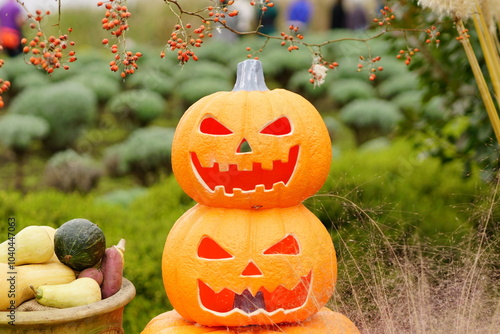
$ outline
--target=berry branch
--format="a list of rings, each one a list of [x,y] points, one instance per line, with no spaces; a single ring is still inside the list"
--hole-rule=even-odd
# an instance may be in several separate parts
[[[273,35],[262,32],[264,15],[274,6],[273,0],[253,0],[249,3],[261,12],[254,30],[239,31],[227,23],[229,19],[238,16],[240,12],[232,7],[237,0],[207,0],[208,6],[194,10],[185,10],[186,4],[176,0],[162,0],[175,16],[177,21],[160,55],[163,58],[167,56],[167,52],[174,52],[180,64],[198,60],[197,49],[203,46],[205,40],[212,37],[215,30],[225,29],[239,36],[252,35],[263,37],[263,45],[254,51],[247,46],[248,58],[257,58],[269,43],[277,41],[291,53],[305,47],[311,53],[310,82],[316,86],[322,84],[329,70],[333,70],[342,65],[334,59],[327,59],[322,47],[336,43],[347,41],[364,43],[368,50],[368,55],[359,55],[358,72],[369,71],[368,80],[376,80],[376,73],[384,69],[377,64],[381,57],[371,54],[369,42],[388,33],[401,33],[409,45],[406,33],[426,33],[426,43],[438,46],[440,33],[435,26],[427,28],[399,28],[393,26],[398,14],[388,5],[380,10],[380,15],[373,19],[373,24],[381,30],[365,38],[350,37],[328,40],[318,43],[309,42],[297,26],[290,25],[288,31]],[[60,33],[58,37],[51,35],[47,37],[41,24],[45,16],[50,15],[50,11],[43,13],[39,10],[32,14],[28,12],[22,0],[16,0],[27,11],[30,27],[35,33],[31,39],[22,39],[25,46],[23,50],[29,58],[29,63],[42,69],[50,74],[57,68],[70,69],[68,64],[76,60],[75,51],[68,50],[69,46],[74,46],[74,42],[69,40],[70,27],[67,34]],[[97,2],[97,6],[105,9],[104,16],[101,21],[102,27],[111,36],[102,40],[102,44],[114,55],[109,65],[111,71],[120,73],[123,78],[135,72],[138,67],[137,63],[142,54],[128,50],[126,46],[126,33],[130,28],[128,20],[132,14],[128,9],[126,0],[108,0]],[[408,45],[405,50],[400,50],[397,58],[404,60],[406,65],[410,65],[414,56],[418,53],[419,49]],[[10,86],[9,82],[0,82],[0,96]],[[60,22],[61,10],[61,1],[57,0],[58,4],[58,27]],[[462,36],[468,36],[466,30]]]
[[[296,51],[301,47],[305,47],[311,52],[312,62],[309,71],[311,75],[310,83],[320,86],[323,82],[328,70],[338,68],[339,64],[333,59],[329,60],[325,58],[322,48],[328,45],[345,41],[351,41],[363,43],[368,47],[368,57],[361,56],[357,71],[369,70],[368,78],[372,81],[376,79],[376,72],[384,69],[380,66],[376,66],[376,62],[380,61],[380,56],[371,56],[368,42],[389,33],[402,32],[406,40],[406,33],[427,33],[426,43],[439,45],[439,32],[435,26],[428,28],[402,28],[394,27],[393,23],[397,16],[391,6],[386,6],[380,10],[380,16],[373,19],[374,24],[382,30],[366,38],[353,38],[349,37],[324,41],[320,43],[308,42],[297,26],[289,26],[289,32],[282,32],[277,36],[266,34],[260,31],[262,27],[262,19],[269,7],[273,7],[274,3],[270,0],[251,1],[250,4],[259,8],[261,12],[256,29],[251,31],[239,31],[227,24],[227,17],[233,17],[239,14],[237,10],[232,10],[231,6],[238,0],[210,0],[211,5],[196,11],[190,11],[184,10],[181,4],[176,0],[163,0],[177,17],[177,22],[165,48],[161,53],[161,58],[166,57],[166,51],[177,51],[177,58],[182,65],[191,59],[197,61],[198,57],[194,50],[202,46],[204,38],[213,36],[212,31],[216,29],[225,29],[237,35],[257,35],[265,38],[263,45],[246,56],[258,59],[258,55],[270,41],[276,40],[290,52]],[[410,65],[412,57],[420,50],[409,46],[407,50],[401,50],[397,57],[405,60],[406,65]],[[183,22],[186,17],[202,22],[197,28],[193,28],[193,24],[184,24]],[[247,47],[246,51],[252,51],[251,47]]]
[[[25,45],[22,52],[29,57],[27,63],[43,70],[50,75],[55,70],[61,68],[69,70],[69,63],[76,61],[75,51],[69,49],[75,45],[74,41],[69,40],[69,34],[72,32],[72,28],[68,28],[67,33],[62,33],[59,29],[58,36],[50,35],[46,34],[42,26],[42,22],[45,17],[51,14],[50,11],[43,12],[37,9],[34,14],[30,13],[22,0],[15,0],[24,9],[27,14],[30,29],[34,31],[34,35],[29,42],[27,38],[21,39],[21,44]],[[4,102],[2,96],[10,87],[10,82],[0,78],[0,108],[4,107]],[[60,29],[61,5],[61,1],[58,0],[58,21],[57,25]],[[4,66],[4,60],[0,58],[0,67]]]
[[[67,48],[75,45],[74,41],[69,41],[69,35],[72,31],[72,27],[68,29],[68,34],[63,34],[58,37],[51,35],[47,38],[40,24],[40,23],[45,15],[50,15],[50,11],[48,11],[43,15],[40,10],[36,10],[36,16],[28,14],[29,18],[35,22],[30,23],[30,28],[36,31],[35,36],[28,42],[28,38],[23,38],[21,42],[24,46],[23,51],[26,55],[31,55],[29,59],[29,63],[45,71],[49,74],[52,74],[54,70],[62,67],[66,70],[70,69],[68,63],[76,61],[76,52],[72,50],[70,52]],[[67,51],[67,55],[64,54]]]
[[[45,33],[42,24],[43,19],[52,13],[49,11],[43,12],[37,9],[34,14],[30,13],[22,1],[16,0],[25,10],[28,16],[29,28],[36,32],[29,42],[27,38],[22,38],[21,43],[25,45],[23,49],[23,53],[30,56],[29,63],[45,71],[51,75],[55,69],[63,68],[68,71],[69,65],[67,64],[77,60],[75,51],[67,49],[75,45],[74,41],[69,40],[69,34],[72,32],[72,28],[68,28],[67,33],[62,33],[59,28],[59,36],[49,35]],[[57,25],[60,29],[61,5],[61,1],[58,0],[58,21]]]
[[[120,71],[121,78],[124,78],[128,75],[133,74],[138,67],[137,62],[142,55],[140,52],[133,52],[126,49],[126,33],[129,29],[128,20],[132,14],[128,11],[127,0],[110,0],[103,2],[98,2],[97,7],[104,7],[106,11],[104,17],[101,21],[103,29],[110,32],[111,37],[115,42],[109,47],[110,41],[106,38],[102,40],[102,44],[108,47],[114,56],[114,58],[109,64],[111,71],[116,72]]]

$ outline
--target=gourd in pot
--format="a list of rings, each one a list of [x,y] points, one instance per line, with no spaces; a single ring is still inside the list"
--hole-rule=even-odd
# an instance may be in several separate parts
[[[7,263],[17,265],[43,263],[51,259],[54,253],[54,244],[45,227],[41,226],[28,226],[19,232],[11,239],[9,239],[0,244],[0,263]]]
[[[38,286],[48,284],[62,284],[71,282],[76,279],[74,271],[67,266],[60,263],[34,264],[12,267],[8,264],[0,263],[0,297],[0,310],[6,310],[10,307],[16,307],[25,301],[35,297],[33,292],[30,286]]]

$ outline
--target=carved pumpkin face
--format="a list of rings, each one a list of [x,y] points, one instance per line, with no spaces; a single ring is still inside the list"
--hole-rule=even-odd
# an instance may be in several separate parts
[[[197,202],[209,206],[246,209],[255,208],[287,207],[296,205],[319,190],[328,175],[331,157],[331,144],[327,129],[320,115],[313,105],[299,95],[283,89],[269,90],[265,87],[260,90],[245,90],[246,85],[240,85],[238,89],[231,92],[219,92],[201,99],[188,109],[178,124],[172,147],[172,162],[174,174],[184,191]]]
[[[168,236],[163,253],[163,279],[168,298],[176,310],[188,320],[209,326],[239,326],[253,324],[266,324],[302,321],[319,310],[332,295],[336,278],[336,258],[330,235],[320,221],[306,208],[301,204],[295,207],[264,210],[248,210],[215,208],[197,205],[184,214],[176,223]]]

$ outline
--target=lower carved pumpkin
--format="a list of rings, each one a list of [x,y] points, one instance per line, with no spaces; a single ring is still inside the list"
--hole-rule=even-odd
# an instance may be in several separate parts
[[[333,294],[336,278],[337,264],[331,236],[318,218],[303,205],[286,208],[275,208],[263,210],[246,210],[208,207],[198,204],[183,215],[172,228],[166,242],[163,255],[163,280],[169,300],[178,313],[188,320],[206,326],[238,326],[301,322],[322,308]]]
[[[222,334],[322,334],[359,334],[360,332],[352,322],[342,314],[332,311],[327,308],[322,308],[319,312],[303,322],[296,324],[288,324],[240,327],[205,327],[188,321],[181,317],[175,310],[163,313],[152,319],[140,334],[197,334],[201,333]]]

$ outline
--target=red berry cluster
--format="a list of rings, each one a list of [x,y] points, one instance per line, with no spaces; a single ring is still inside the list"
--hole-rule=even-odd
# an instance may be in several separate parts
[[[261,7],[262,12],[263,12],[267,11],[269,7],[274,7],[274,3],[270,0],[260,0],[259,3]],[[252,0],[250,3],[252,6],[256,6],[256,2]]]
[[[383,67],[376,64],[381,60],[381,57],[379,56],[372,58],[365,59],[365,57],[361,56],[358,58],[360,59],[360,63],[358,63],[357,67],[357,71],[360,72],[364,70],[365,69],[369,71],[369,80],[374,81],[376,78],[376,74],[374,74],[378,71],[383,71]]]
[[[126,0],[109,0],[105,2],[98,2],[96,6],[100,7],[104,6],[106,10],[104,17],[101,21],[103,30],[109,31],[116,42],[110,46],[111,53],[114,54],[114,58],[109,64],[111,72],[120,72],[121,77],[125,78],[128,75],[133,74],[138,67],[137,62],[142,55],[140,52],[134,53],[132,51],[124,50],[120,50],[119,46],[125,44],[125,33],[129,28],[128,20],[131,15],[126,5]],[[102,39],[102,45],[109,46],[110,42],[108,38]]]
[[[282,46],[289,44],[288,49],[289,53],[300,48],[295,44],[296,38],[300,40],[301,40],[305,37],[303,35],[298,33],[299,27],[292,25],[289,26],[290,35],[286,34],[285,32],[281,32],[281,37],[282,35],[283,40],[281,43]]]
[[[208,16],[215,22],[219,22],[224,25],[226,24],[226,16],[233,17],[238,15],[238,11],[237,10],[229,11],[228,5],[229,6],[231,6],[234,2],[234,0],[232,0],[228,1],[225,5],[225,0],[221,0],[219,1],[220,5],[216,6],[211,6],[207,7],[208,12]]]
[[[234,17],[239,15],[239,11],[230,9],[236,0],[212,0],[212,4],[204,9],[206,14],[205,18],[197,14],[182,12],[179,16],[179,20],[171,34],[165,48],[160,54],[161,59],[165,57],[167,51],[177,51],[177,59],[182,65],[190,60],[198,61],[198,57],[194,49],[201,47],[205,39],[213,36],[212,31],[214,28],[209,25],[214,22],[226,27],[228,17]],[[262,13],[266,12],[270,7],[274,7],[274,3],[270,0],[250,1],[251,6],[260,7]],[[201,18],[201,25],[197,26],[190,23],[184,25],[181,19],[182,14],[185,14]],[[166,0],[167,4],[173,3],[179,8],[177,1]],[[254,57],[251,54],[247,57]]]
[[[0,77],[0,108],[4,107],[4,103],[3,99],[1,95],[10,88],[10,82],[2,79]],[[4,60],[2,59],[0,59],[0,69],[4,64]],[[0,45],[0,50],[1,52],[3,48]]]
[[[64,54],[69,46],[75,46],[74,42],[69,40],[69,35],[67,35],[72,32],[72,28],[68,28],[68,34],[61,34],[57,37],[52,35],[47,38],[41,28],[40,23],[45,15],[50,15],[50,11],[46,11],[43,16],[41,10],[36,10],[36,16],[28,14],[29,18],[35,21],[29,25],[30,28],[37,31],[34,37],[28,42],[28,38],[24,38],[20,41],[24,45],[23,51],[26,55],[31,54],[29,61],[32,65],[36,66],[44,70],[50,74],[56,69],[61,68],[61,67],[68,71],[69,67],[66,62],[72,62],[76,61],[75,51],[68,51],[67,55]]]
[[[177,50],[177,58],[182,65],[191,59],[197,62],[198,57],[193,50],[193,48],[199,48],[206,37],[213,37],[212,33],[208,30],[204,24],[203,24],[198,27],[193,29],[193,25],[189,23],[184,26],[180,24],[176,24],[170,38],[167,42],[168,48],[171,52]],[[161,57],[165,58],[165,51],[161,51]]]
[[[120,71],[120,63],[122,66],[122,71],[120,74],[124,79],[128,74],[133,74],[138,67],[137,62],[142,55],[142,53],[138,52],[134,53],[130,51],[126,51],[123,55],[118,53],[118,48],[116,44],[111,47],[111,53],[116,53],[115,60],[112,60],[109,64],[111,71],[116,72]]]
[[[334,69],[338,67],[340,65],[336,62],[329,62],[324,60],[316,59],[315,60],[311,66],[308,71],[310,73],[310,77],[309,82],[314,85],[317,86],[321,85],[324,81],[326,74],[329,69]]]
[[[261,48],[253,52],[253,54],[249,54],[248,53],[247,58],[252,58],[252,57],[256,60],[260,59],[259,58],[258,56],[254,56],[254,55],[263,51],[263,49]],[[251,47],[246,47],[246,51],[250,51],[249,52],[252,50]]]
[[[380,10],[380,12],[382,15],[382,17],[380,18],[375,18],[372,20],[380,26],[389,25],[391,25],[391,21],[395,20],[395,16],[393,13],[393,9],[388,6],[384,6],[384,8]]]
[[[460,35],[456,37],[456,40],[460,41],[465,39],[469,39],[470,37],[470,35],[468,33],[469,30],[468,29],[464,29],[464,30],[460,32]]]
[[[430,27],[432,28],[426,29],[426,31],[428,38],[426,39],[426,43],[429,44],[434,42],[437,45],[439,45],[440,41],[438,38],[440,35],[440,33],[435,26]]]
[[[395,57],[398,59],[405,59],[405,63],[406,65],[410,65],[412,60],[412,57],[421,50],[417,49],[419,48],[409,48],[406,50],[400,50],[398,55]]]
[[[98,7],[104,6],[106,8],[105,17],[101,21],[103,29],[110,31],[111,35],[118,37],[122,35],[129,27],[128,23],[128,19],[131,15],[127,7],[123,3],[127,1],[119,0],[110,0],[106,3],[100,2],[96,3]]]
[[[11,82],[1,79],[0,80],[0,108],[4,107],[5,104],[4,103],[3,99],[1,95],[9,89],[11,84],[9,83]]]

